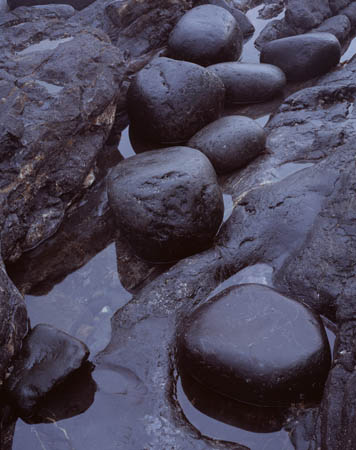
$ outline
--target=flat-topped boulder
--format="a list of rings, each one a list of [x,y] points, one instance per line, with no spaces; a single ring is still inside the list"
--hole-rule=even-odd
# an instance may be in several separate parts
[[[207,157],[197,150],[186,147],[172,147],[143,153],[122,161],[112,170],[108,182],[109,202],[114,214],[117,226],[137,255],[148,261],[162,262],[176,260],[200,251],[210,246],[223,218],[223,200],[214,169]]]
[[[176,59],[193,62],[203,66],[206,66],[224,61],[233,61],[238,59],[241,54],[243,43],[243,35],[236,20],[230,12],[220,6],[210,5],[203,5],[192,9],[183,15],[171,32],[168,42],[168,48],[169,56]]]
[[[323,74],[327,72],[339,63],[341,52],[341,47],[339,41],[333,34],[325,32],[314,32],[275,40],[270,42],[263,46],[260,57],[261,62],[275,65],[281,68],[286,75],[287,79],[293,81],[304,81]]]
[[[271,99],[281,94],[286,83],[286,78],[282,70],[274,65],[268,64],[240,63],[238,62],[227,62],[209,66],[208,69],[214,72],[223,82],[226,90],[225,100],[227,104],[252,103],[260,103]]]
[[[227,173],[245,166],[252,160],[264,151],[265,147],[266,136],[262,127],[256,122],[248,117],[234,115],[224,117],[208,125],[198,132],[186,144],[203,152],[209,159],[218,173]]]
[[[262,405],[283,405],[316,399],[320,396],[331,365],[330,349],[325,330],[319,317],[310,309],[301,303],[287,297],[268,287],[261,285],[246,284],[229,288],[214,297],[194,311],[190,316],[185,318],[178,339],[178,362],[180,370],[187,373],[197,381],[216,392],[247,403]]]
[[[127,98],[130,121],[145,137],[155,142],[168,143],[175,143],[184,142],[204,126],[218,118],[222,113],[225,95],[224,85],[220,78],[212,72],[196,64],[161,57],[155,59],[141,70],[134,78],[129,88]]]

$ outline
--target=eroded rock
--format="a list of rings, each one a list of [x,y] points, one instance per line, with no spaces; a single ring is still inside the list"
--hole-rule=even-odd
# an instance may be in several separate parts
[[[186,147],[173,147],[140,154],[128,159],[117,165],[110,175],[108,182],[109,201],[118,227],[138,255],[149,261],[172,261],[202,250],[210,245],[221,223],[223,215],[223,205],[222,196],[213,167],[205,156],[197,150]]]
[[[154,141],[165,143],[173,143],[185,141],[206,124],[216,119],[221,115],[224,102],[225,90],[222,82],[215,74],[195,64],[183,61],[177,61],[167,58],[156,58],[136,75],[131,84],[128,93],[128,109],[130,120],[145,136]]]
[[[240,116],[226,116],[206,126],[196,134],[189,140],[187,145],[201,151],[207,156],[218,173],[228,173],[245,166],[264,151],[266,138],[264,130],[254,121],[248,117]]]

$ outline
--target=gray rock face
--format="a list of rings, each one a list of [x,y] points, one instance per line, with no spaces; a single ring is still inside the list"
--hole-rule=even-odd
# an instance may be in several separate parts
[[[226,90],[225,99],[227,104],[252,103],[258,103],[267,101],[281,94],[286,83],[286,78],[283,72],[276,65],[266,64],[249,64],[233,62],[227,62],[214,65],[208,67],[208,69],[214,72],[223,82]]]
[[[341,48],[338,39],[333,35],[329,33],[319,33],[311,33],[280,39],[268,43],[262,49],[260,58],[261,62],[275,65],[281,68],[285,74],[288,80],[301,81],[306,80],[325,73],[338,64],[341,54]]]
[[[320,396],[330,368],[331,361],[329,345],[324,328],[319,318],[308,308],[296,301],[288,298],[267,287],[259,285],[248,284],[227,289],[198,308],[184,320],[178,339],[178,364],[181,372],[186,372],[197,381],[214,391],[247,403],[263,405],[286,405],[303,401],[314,400]]]
[[[345,43],[350,36],[351,28],[351,24],[349,19],[345,14],[341,14],[332,17],[324,21],[320,26],[315,29],[315,31],[320,32],[327,32],[333,34],[337,38],[341,45]]]
[[[210,245],[221,223],[223,215],[222,195],[216,179],[215,172],[208,159],[199,151],[186,147],[172,147],[141,154],[123,161],[112,171],[108,183],[109,202],[120,230],[138,255],[149,261],[172,261],[202,250]]]
[[[18,409],[25,415],[31,415],[39,402],[54,386],[59,384],[65,380],[72,372],[79,368],[88,357],[89,351],[85,344],[73,337],[49,325],[40,324],[36,326],[25,339],[20,353],[16,358],[13,371],[10,377],[6,382],[6,389],[10,394]]]
[[[218,118],[221,114],[224,102],[225,90],[222,82],[215,74],[195,64],[183,61],[177,61],[167,58],[156,58],[136,75],[131,84],[128,93],[128,110],[131,123],[147,137],[156,142],[173,143],[185,141],[206,124]]]
[[[2,68],[0,79],[0,95],[4,100],[0,106],[0,140],[3,156],[0,167],[2,196],[2,210],[6,217],[2,231],[2,251],[5,259],[16,260],[21,253],[35,247],[57,230],[74,198],[85,192],[95,179],[95,161],[107,138],[115,118],[116,104],[123,74],[121,57],[117,49],[110,44],[102,32],[65,26],[65,22],[74,9],[68,6],[53,7],[23,8],[4,16],[0,25],[1,36],[0,57]]]
[[[203,5],[192,9],[185,14],[178,22],[171,33],[168,42],[168,48],[169,56],[176,59],[188,61],[204,66],[226,61],[235,61],[240,57],[243,43],[243,35],[235,19],[226,9],[213,5]]]
[[[187,145],[201,151],[207,156],[218,173],[228,173],[245,166],[264,151],[266,138],[264,130],[254,121],[248,117],[240,116],[226,116],[206,126],[196,134],[189,140]]]
[[[329,4],[329,0],[316,0],[312,2],[308,0],[288,0],[288,7],[285,16],[286,21],[296,28],[298,30],[305,31],[320,25],[323,21],[332,15]]]

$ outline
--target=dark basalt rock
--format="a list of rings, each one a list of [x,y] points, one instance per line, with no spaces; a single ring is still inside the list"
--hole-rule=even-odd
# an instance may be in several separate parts
[[[156,58],[136,75],[130,86],[127,99],[129,116],[132,123],[147,137],[154,141],[166,143],[184,142],[204,126],[220,116],[223,108],[225,91],[222,81],[213,73],[195,64],[182,61],[177,61],[167,58]]]
[[[223,215],[223,201],[214,170],[206,156],[197,150],[186,147],[173,147],[145,153],[132,157],[118,164],[109,177],[108,184],[109,202],[120,230],[138,255],[149,261],[172,261],[202,250],[210,245],[220,225]]]
[[[261,405],[284,405],[317,398],[321,395],[331,364],[330,350],[326,334],[320,319],[308,308],[296,301],[286,297],[265,286],[259,285],[241,285],[227,289],[200,307],[185,319],[178,338],[178,364],[181,371],[189,373],[193,378],[214,391],[244,402]]]
[[[226,91],[225,100],[227,104],[244,103],[257,103],[266,101],[281,94],[286,83],[286,78],[283,72],[277,67],[270,64],[249,64],[233,62],[228,62],[210,66],[207,68],[212,71],[223,81]]]
[[[96,0],[7,0],[8,6],[10,10],[23,6],[27,7],[43,5],[56,4],[66,4],[70,5],[77,10],[82,10],[95,1]]]
[[[340,11],[340,14],[345,15],[349,18],[352,28],[353,29],[355,29],[356,25],[356,2],[352,2],[351,4],[344,9]]]
[[[341,48],[338,39],[333,35],[329,33],[320,33],[315,32],[276,40],[268,43],[262,49],[260,58],[261,62],[275,65],[281,68],[284,72],[288,80],[301,81],[306,80],[325,73],[338,64],[341,54]]]
[[[329,0],[315,0],[311,2],[310,0],[288,0],[285,16],[285,21],[301,32],[311,29],[321,24],[326,19],[333,15],[330,9]]]
[[[181,60],[193,62],[200,65],[205,66],[225,61],[235,61],[240,57],[243,43],[243,35],[235,19],[226,9],[213,5],[203,5],[192,9],[185,14],[178,22],[171,33],[168,42],[168,52],[170,57]]]
[[[266,138],[264,130],[253,120],[247,117],[241,116],[226,116],[206,126],[196,134],[189,140],[187,145],[203,152],[208,158],[218,173],[227,173],[245,166],[252,160],[264,151]]]
[[[236,3],[229,0],[202,0],[194,3],[195,5],[208,4],[215,5],[223,8],[230,12],[233,16],[238,24],[241,30],[244,37],[251,35],[255,29],[253,25],[247,17],[241,10],[237,8]]]
[[[89,351],[86,345],[77,339],[49,325],[41,324],[35,327],[24,340],[21,352],[17,355],[11,375],[6,381],[5,387],[17,408],[26,416],[34,413],[36,407],[46,394],[50,392],[52,388],[65,380],[70,374],[81,366],[87,359],[89,355]]]
[[[345,43],[350,36],[351,28],[351,24],[349,18],[345,15],[340,15],[334,16],[329,19],[325,20],[320,26],[315,29],[315,31],[320,32],[327,32],[333,34],[337,38],[341,45]]]

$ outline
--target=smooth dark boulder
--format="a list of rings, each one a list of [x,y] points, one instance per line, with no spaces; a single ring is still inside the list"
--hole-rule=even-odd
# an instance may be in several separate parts
[[[224,102],[225,91],[222,81],[213,73],[193,63],[165,58],[156,58],[139,72],[132,81],[127,95],[128,111],[131,123],[144,135],[155,142],[170,143],[184,142],[205,125],[215,120],[221,115]]]
[[[238,24],[241,30],[244,37],[251,35],[255,31],[254,25],[250,21],[246,15],[237,7],[236,2],[232,2],[229,0],[203,0],[194,3],[198,6],[200,4],[209,4],[218,6],[223,8],[230,12],[233,16]]]
[[[198,132],[189,140],[187,145],[201,151],[207,156],[217,172],[221,174],[230,172],[245,166],[253,159],[263,152],[265,148],[266,135],[263,129],[253,120],[246,116],[226,116],[208,125]]]
[[[168,42],[168,52],[170,57],[181,60],[193,62],[200,65],[205,66],[225,61],[235,61],[240,57],[243,43],[243,35],[235,19],[230,12],[223,8],[213,5],[203,5],[192,9],[185,14],[178,22],[171,32]]]
[[[327,32],[333,34],[337,38],[341,45],[342,45],[346,42],[350,35],[351,27],[351,23],[348,17],[344,14],[340,14],[332,17],[324,21],[320,26],[315,29],[315,31],[320,32]]]
[[[7,0],[7,3],[10,10],[23,6],[27,7],[43,5],[58,4],[65,4],[70,5],[77,10],[81,10],[85,8],[96,0]]]
[[[271,99],[281,94],[286,83],[286,78],[283,72],[277,67],[270,64],[249,64],[234,62],[228,62],[210,66],[207,68],[214,72],[223,82],[226,90],[225,99],[226,103],[230,104],[241,103],[260,103]]]
[[[332,13],[330,9],[329,0],[288,0],[285,16],[285,20],[300,32],[306,31],[319,25],[326,19],[330,17]]]
[[[223,200],[214,169],[206,156],[197,150],[186,147],[173,147],[144,153],[127,159],[118,164],[111,172],[108,182],[109,202],[120,230],[136,253],[144,259],[157,262],[176,260],[202,250],[210,245],[221,223],[223,215]]]
[[[85,362],[89,355],[89,351],[87,347],[84,343],[62,331],[45,324],[39,324],[30,332],[24,340],[21,351],[17,356],[14,362],[14,368],[10,377],[6,380],[5,388],[16,406],[24,416],[33,414],[38,404],[51,389],[62,382]]]
[[[312,310],[266,286],[249,284],[231,287],[211,299],[185,318],[178,339],[178,364],[181,371],[186,372],[197,381],[217,392],[244,402],[261,405],[284,405],[320,398],[331,364],[330,348],[324,328],[319,317]]]
[[[286,38],[278,39],[263,46],[260,57],[261,62],[275,65],[281,68],[286,75],[287,79],[293,81],[303,81],[324,74],[339,63],[341,52],[340,42],[332,33],[316,32]]]

